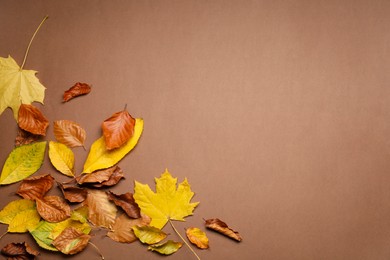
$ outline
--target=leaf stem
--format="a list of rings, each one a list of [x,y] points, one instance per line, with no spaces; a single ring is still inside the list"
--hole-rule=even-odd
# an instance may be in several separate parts
[[[176,233],[182,240],[187,246],[191,251],[197,258],[199,260],[200,260],[200,258],[193,249],[187,242],[180,234],[177,230],[173,224],[174,223],[170,220],[172,219],[169,219],[169,222],[173,229]]]
[[[20,70],[22,70],[25,64],[29,50],[31,46],[32,42],[34,39],[36,35],[40,28],[43,24],[49,17],[50,16],[46,15],[41,22],[35,31],[31,39],[30,40],[30,41],[26,50],[22,64],[20,68]]]
[[[102,260],[104,260],[105,259],[103,255],[97,246],[91,242],[88,242],[88,244],[89,244],[95,248],[100,255]]]

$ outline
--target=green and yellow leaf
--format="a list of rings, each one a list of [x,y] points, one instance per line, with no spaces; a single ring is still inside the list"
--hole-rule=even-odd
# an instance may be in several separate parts
[[[174,253],[182,247],[182,243],[178,242],[175,242],[171,240],[168,240],[167,242],[159,244],[151,245],[148,248],[148,250],[154,251],[164,255],[169,255]]]
[[[159,243],[161,241],[167,237],[167,234],[161,230],[155,227],[149,226],[134,226],[132,228],[135,235],[142,243],[151,244]]]

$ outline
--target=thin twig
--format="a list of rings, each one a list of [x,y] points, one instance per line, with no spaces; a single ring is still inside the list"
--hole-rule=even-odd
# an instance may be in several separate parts
[[[102,253],[96,245],[91,242],[88,242],[88,244],[89,244],[95,248],[100,255],[102,260],[104,260],[105,259]]]
[[[182,240],[187,246],[191,251],[197,258],[199,260],[200,260],[200,258],[193,249],[180,234],[174,226],[170,218],[169,221],[169,222],[173,229],[176,233]]]

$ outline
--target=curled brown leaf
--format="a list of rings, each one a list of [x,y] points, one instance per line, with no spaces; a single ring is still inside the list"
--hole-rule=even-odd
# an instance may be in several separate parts
[[[222,234],[239,242],[243,240],[242,239],[239,233],[228,227],[228,225],[224,222],[217,218],[213,218],[215,219],[209,219],[205,220],[205,226],[208,228],[218,232]]]
[[[47,196],[40,199],[36,199],[36,204],[37,210],[40,216],[45,220],[49,222],[59,222],[64,220],[69,217],[70,217],[71,214],[71,210],[69,205],[67,204],[63,198],[56,196]]]
[[[2,248],[1,252],[3,255],[8,257],[7,259],[15,260],[19,260],[35,259],[35,258],[39,253],[39,252],[30,247],[26,242],[22,242],[24,243],[11,243],[7,244],[4,248]]]
[[[132,218],[136,219],[141,217],[140,210],[139,206],[138,205],[135,201],[132,193],[128,192],[124,194],[118,195],[114,194],[113,192],[109,191],[108,193],[107,191],[108,199],[112,201],[118,206],[123,209],[128,216]]]
[[[29,144],[34,142],[40,139],[41,137],[40,135],[36,135],[24,130],[19,127],[18,126],[18,131],[17,135],[15,139],[15,146],[19,146]]]
[[[86,189],[74,186],[64,185],[60,183],[57,183],[58,186],[61,190],[66,200],[67,200],[72,203],[78,203],[83,202],[86,198],[88,194],[87,190]]]
[[[135,119],[130,115],[126,109],[125,110],[115,113],[109,118],[105,120],[102,124],[102,128],[107,150],[110,150],[121,147],[125,143],[133,136],[135,123]]]
[[[37,135],[41,135],[45,136],[46,134],[46,130],[49,124],[48,120],[45,117],[40,110],[32,105],[28,104],[21,104],[20,108],[19,109],[18,120],[18,124],[20,128],[33,134]]]
[[[91,89],[91,86],[89,85],[90,84],[77,82],[77,83],[70,88],[66,91],[64,93],[63,98],[63,102],[67,102],[72,99],[81,95],[84,95],[90,93]]]
[[[54,246],[60,251],[65,254],[69,255],[73,255],[80,252],[84,250],[88,243],[91,237],[90,235],[85,234],[82,232],[72,227],[71,227],[64,229],[60,235],[52,242],[53,247]]]
[[[27,199],[34,200],[38,198],[38,199],[43,198],[44,195],[52,188],[54,179],[50,174],[46,174],[44,175],[34,176],[26,179],[22,181],[16,193],[25,199]]]
[[[88,174],[83,174],[76,177],[76,180],[78,184],[87,184],[95,187],[112,186],[119,182],[120,179],[124,177],[123,173],[119,166],[114,166],[109,168],[101,170],[96,171]]]

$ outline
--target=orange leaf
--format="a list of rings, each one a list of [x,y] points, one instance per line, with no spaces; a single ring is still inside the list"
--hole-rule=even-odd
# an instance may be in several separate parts
[[[84,146],[84,144],[86,137],[86,132],[81,126],[74,122],[69,120],[57,120],[59,121],[54,121],[53,131],[56,138],[58,142],[62,143],[72,148],[73,147]]]
[[[117,195],[110,191],[111,192],[107,192],[108,198],[109,200],[114,202],[115,204],[116,205],[123,209],[128,216],[132,218],[136,219],[141,217],[139,205],[134,201],[133,194],[129,192],[125,193],[126,194]]]
[[[69,255],[73,255],[82,251],[87,246],[91,236],[84,233],[72,227],[69,227],[64,230],[52,243],[58,250],[65,254]]]
[[[63,98],[63,102],[66,102],[78,96],[88,94],[91,90],[91,86],[86,83],[82,83],[78,82],[77,83],[66,91],[64,93]]]
[[[20,109],[19,107],[18,123],[19,127],[26,131],[27,131],[33,134],[45,136],[47,127],[48,127],[49,123],[47,119],[45,117],[40,110],[32,105],[26,104],[21,104]]]
[[[102,128],[107,150],[111,150],[117,148],[121,146],[125,143],[133,136],[135,123],[135,119],[130,115],[126,109],[116,113],[102,123]]]
[[[192,227],[194,228],[187,228],[186,231],[187,238],[188,238],[190,242],[197,246],[197,247],[201,249],[205,249],[209,248],[209,241],[205,233],[206,232],[204,232],[198,228]]]
[[[71,213],[71,211],[70,207],[65,201],[65,200],[60,197],[56,196],[47,196],[42,199],[36,199],[36,204],[37,210],[40,216],[44,219],[49,222],[59,222],[64,220],[69,217],[70,217]]]
[[[21,196],[25,199],[28,199],[33,200],[42,198],[52,187],[54,178],[49,174],[45,174],[45,175],[36,176],[28,178],[22,181],[17,191],[17,194]]]
[[[217,218],[213,219],[211,219],[205,220],[205,224],[207,228],[211,229],[231,238],[239,242],[242,240],[242,239],[238,232],[228,227],[228,225],[224,222]]]
[[[137,239],[132,229],[132,227],[137,226],[145,226],[149,224],[151,220],[149,216],[143,215],[140,218],[134,219],[128,217],[127,214],[123,214],[116,218],[116,219],[114,224],[111,229],[106,235],[115,241],[123,243],[130,243],[136,241]]]

